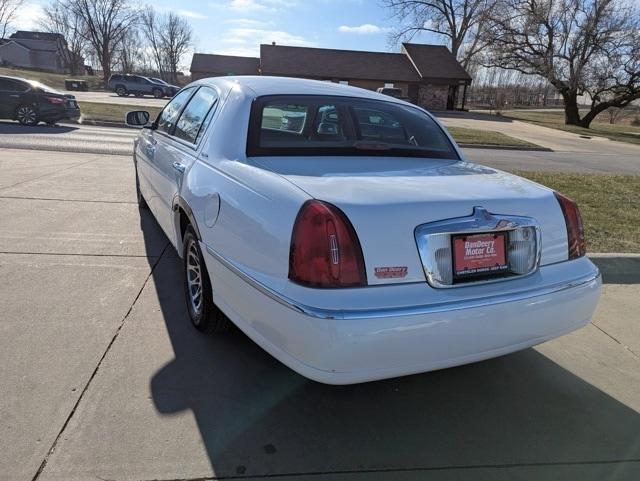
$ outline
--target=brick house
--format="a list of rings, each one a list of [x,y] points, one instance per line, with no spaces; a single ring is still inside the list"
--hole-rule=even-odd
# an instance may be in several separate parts
[[[404,43],[400,53],[375,52],[284,46],[272,44],[260,45],[260,58],[204,54],[194,54],[191,70],[192,79],[225,75],[266,75],[295,77],[334,81],[372,90],[382,87],[400,88],[409,101],[433,110],[464,108],[467,87],[473,80],[445,46]]]

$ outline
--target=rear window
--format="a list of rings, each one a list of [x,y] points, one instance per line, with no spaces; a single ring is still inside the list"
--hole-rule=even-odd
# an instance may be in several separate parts
[[[247,149],[247,156],[274,155],[370,155],[402,156],[458,159],[458,155],[442,129],[424,112],[411,106],[390,102],[360,98],[320,96],[269,96],[256,99],[252,108]]]

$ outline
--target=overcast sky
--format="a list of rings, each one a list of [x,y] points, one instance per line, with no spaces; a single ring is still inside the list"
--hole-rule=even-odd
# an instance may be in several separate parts
[[[259,44],[275,42],[279,44],[331,48],[384,51],[398,50],[388,45],[388,33],[394,24],[387,10],[383,9],[377,0],[214,0],[207,1],[194,0],[153,0],[153,5],[159,9],[172,10],[188,18],[193,27],[196,39],[195,52],[258,56]],[[34,29],[41,14],[41,5],[48,3],[44,0],[27,0],[17,24],[22,29]],[[418,40],[432,43],[439,42],[437,38],[422,37]]]

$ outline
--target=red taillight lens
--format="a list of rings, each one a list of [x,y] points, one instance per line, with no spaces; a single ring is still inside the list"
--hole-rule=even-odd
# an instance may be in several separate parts
[[[568,246],[568,259],[574,259],[586,255],[586,245],[582,220],[577,204],[573,200],[555,191],[555,195],[561,207],[565,220],[567,230]]]
[[[52,104],[57,105],[61,105],[65,103],[65,99],[56,97],[44,97],[46,101],[47,101]]]
[[[361,246],[352,225],[342,211],[330,204],[316,200],[310,200],[303,205],[296,219],[293,230],[290,250],[289,277],[292,281],[312,287],[351,287],[367,285],[365,266]]]

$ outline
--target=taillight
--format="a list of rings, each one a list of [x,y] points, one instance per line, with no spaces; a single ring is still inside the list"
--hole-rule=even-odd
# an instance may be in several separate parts
[[[65,103],[65,99],[56,97],[44,97],[46,101],[47,101],[52,104],[57,105],[61,105]]]
[[[586,255],[586,245],[582,220],[577,204],[569,198],[555,191],[555,195],[561,207],[565,220],[567,230],[568,248],[568,259],[574,259]]]
[[[289,269],[289,277],[292,281],[311,287],[351,287],[367,285],[365,266],[361,246],[352,225],[342,211],[330,204],[316,200],[310,200],[305,203],[298,214],[293,229],[290,252]]]

